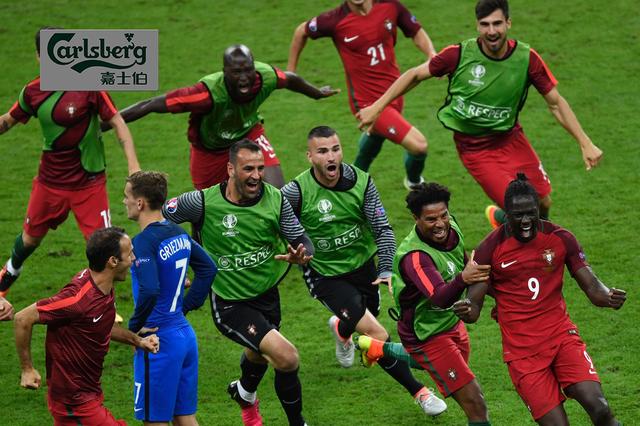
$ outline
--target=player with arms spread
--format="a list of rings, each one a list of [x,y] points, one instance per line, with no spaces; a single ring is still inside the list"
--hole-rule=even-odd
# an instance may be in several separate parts
[[[347,0],[339,6],[299,25],[295,31],[291,44],[287,69],[291,71],[296,70],[300,54],[309,38],[331,37],[343,63],[347,82],[350,106],[353,114],[370,105],[383,94],[400,75],[395,53],[398,27],[428,59],[437,54],[430,39],[415,17],[398,0]],[[427,141],[423,134],[402,116],[403,98],[397,98],[384,109],[375,125],[360,137],[359,150],[354,165],[366,172],[381,149],[384,138],[402,146],[406,150],[405,159],[406,177],[404,183],[407,188],[421,181],[427,152]]]
[[[506,187],[519,170],[525,172],[539,195],[541,217],[547,218],[551,204],[551,184],[539,158],[533,149],[518,121],[518,116],[526,100],[529,86],[533,85],[542,96],[554,117],[579,144],[587,171],[598,165],[603,153],[585,133],[567,101],[559,93],[556,80],[538,53],[523,42],[507,38],[511,25],[508,0],[478,0],[475,9],[479,36],[447,47],[429,61],[405,72],[376,103],[358,113],[362,129],[370,128],[388,105],[428,78],[449,76],[448,97],[438,112],[438,118],[444,126],[452,131],[460,159],[467,170],[481,186],[490,199],[502,207]],[[485,212],[493,228],[504,222],[504,211],[490,205]]]
[[[71,426],[76,425],[99,426],[126,425],[125,421],[115,419],[111,413],[103,404],[104,397],[100,382],[104,360],[109,348],[110,340],[126,343],[152,353],[159,352],[159,340],[155,334],[142,337],[115,324],[114,281],[125,281],[134,257],[131,241],[121,228],[110,227],[98,230],[91,235],[87,243],[86,251],[89,267],[75,275],[70,283],[53,296],[39,301],[17,313],[15,317],[15,342],[22,369],[21,386],[30,389],[38,389],[41,385],[41,376],[33,366],[31,354],[31,339],[34,324],[46,324],[47,328],[45,345],[48,395],[48,407],[53,417],[55,426]]]
[[[171,200],[163,208],[163,216],[176,223],[191,222],[201,233],[203,246],[220,268],[211,293],[212,315],[216,326],[223,335],[244,347],[240,365],[242,373],[240,379],[229,384],[228,393],[241,406],[243,423],[252,426],[262,425],[262,419],[258,409],[257,388],[271,363],[275,371],[274,382],[276,393],[291,425],[300,426],[305,424],[302,414],[302,390],[298,375],[299,357],[296,347],[279,332],[281,315],[278,285],[289,270],[289,263],[307,264],[313,253],[313,244],[296,218],[290,205],[277,188],[263,182],[264,160],[260,147],[247,138],[232,145],[229,152],[228,181],[201,191],[191,191]]]
[[[197,189],[204,189],[220,183],[227,179],[227,164],[229,157],[229,148],[234,142],[246,138],[252,140],[261,147],[265,161],[265,180],[278,188],[284,185],[280,162],[263,128],[263,119],[257,109],[276,89],[287,89],[317,100],[334,95],[340,91],[326,86],[317,88],[293,72],[285,72],[265,63],[254,61],[252,53],[247,46],[239,44],[228,47],[223,54],[223,71],[205,76],[193,86],[177,89],[163,95],[141,101],[123,110],[122,115],[126,122],[134,121],[151,113],[190,113],[188,139],[191,144],[190,168],[193,185]],[[110,128],[108,123],[103,123],[103,130]]]
[[[129,322],[129,329],[136,333],[143,329],[156,329],[164,348],[160,354],[148,354],[137,349],[134,360],[134,409],[136,418],[146,424],[191,426],[198,425],[196,419],[198,379],[198,347],[195,333],[184,314],[201,306],[206,299],[217,270],[214,263],[201,246],[190,238],[182,228],[163,218],[161,210],[167,195],[167,180],[163,173],[149,171],[140,171],[128,177],[124,192],[128,218],[137,222],[142,230],[133,240],[135,261],[132,267],[132,281],[135,311]],[[188,294],[184,297],[184,286],[187,269],[190,265],[195,274]]]
[[[564,265],[594,306],[620,309],[626,300],[626,293],[622,290],[606,287],[595,275],[586,260],[585,254],[573,234],[559,226],[539,219],[539,202],[537,192],[522,173],[508,185],[504,199],[508,222],[495,230],[484,239],[476,250],[475,257],[478,263],[492,265],[488,283],[476,284],[469,287],[467,300],[456,302],[453,310],[466,322],[477,321],[486,292],[495,297],[498,323],[502,334],[503,358],[508,367],[513,384],[534,418],[541,425],[569,425],[568,418],[562,404],[566,396],[574,399],[582,405],[595,425],[618,425],[603,394],[598,374],[575,325],[569,317],[562,293]]]
[[[17,236],[9,259],[0,272],[0,296],[4,296],[21,273],[23,264],[39,245],[50,229],[55,229],[66,220],[70,211],[74,213],[78,225],[86,240],[97,229],[110,226],[110,216],[106,182],[104,145],[101,137],[100,120],[107,121],[115,130],[127,160],[129,174],[140,169],[130,132],[107,92],[41,91],[39,76],[23,88],[17,101],[8,112],[0,117],[0,134],[5,133],[18,122],[25,123],[32,117],[37,117],[42,128],[44,144],[38,174],[34,179],[22,233]],[[40,49],[40,30],[34,37],[39,61]]]

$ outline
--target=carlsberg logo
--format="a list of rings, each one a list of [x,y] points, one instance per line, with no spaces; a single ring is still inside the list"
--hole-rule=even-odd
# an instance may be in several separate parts
[[[103,30],[43,29],[40,33],[40,88],[44,91],[123,91],[158,90],[158,30],[135,30],[131,29]]]
[[[88,37],[77,38],[75,32],[61,32],[53,35],[47,43],[47,54],[54,63],[60,65],[68,65],[73,64],[70,68],[79,73],[91,67],[104,67],[114,69],[127,69],[137,65],[144,65],[147,61],[147,46],[136,45],[133,33],[123,33],[121,43],[117,44],[110,43],[104,38],[99,38],[91,41]],[[123,65],[121,60],[127,60]]]

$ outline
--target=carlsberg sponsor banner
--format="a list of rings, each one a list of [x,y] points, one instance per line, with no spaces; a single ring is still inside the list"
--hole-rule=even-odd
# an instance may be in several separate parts
[[[158,90],[158,30],[85,30],[47,29],[40,32],[40,66],[41,90],[54,91],[95,91],[99,90],[116,91]]]

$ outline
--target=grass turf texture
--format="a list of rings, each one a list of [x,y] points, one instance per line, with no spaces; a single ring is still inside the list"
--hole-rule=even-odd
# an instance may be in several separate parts
[[[640,415],[637,354],[639,337],[634,267],[638,265],[638,190],[640,155],[636,133],[639,89],[633,82],[638,74],[638,16],[630,0],[617,0],[614,7],[600,8],[586,0],[556,2],[512,0],[512,37],[528,42],[541,54],[559,81],[559,90],[569,101],[589,136],[606,153],[600,167],[586,174],[576,144],[554,120],[533,87],[520,119],[554,184],[552,220],[572,230],[584,247],[595,272],[608,284],[628,290],[628,303],[620,312],[594,308],[567,274],[565,294],[572,319],[578,326],[601,376],[605,393],[616,415],[626,424],[634,424]],[[285,68],[292,31],[300,22],[337,5],[335,1],[248,1],[84,2],[41,0],[4,5],[1,27],[0,103],[6,111],[15,101],[21,88],[38,73],[32,35],[40,26],[53,25],[69,28],[158,28],[160,32],[160,92],[192,84],[204,75],[220,70],[223,48],[233,43],[246,43],[258,60]],[[281,286],[283,320],[281,332],[299,348],[306,420],[315,425],[345,425],[354,423],[410,425],[429,422],[403,389],[378,369],[340,369],[334,358],[333,340],[325,325],[329,312],[310,297],[295,267]],[[318,102],[284,90],[274,93],[262,107],[267,133],[281,160],[286,178],[291,178],[308,166],[304,153],[306,132],[314,125],[327,124],[336,128],[343,142],[346,161],[354,160],[359,133],[348,109],[342,66],[330,40],[310,41],[301,58],[298,73],[317,85],[331,84],[344,90],[339,96]],[[405,116],[427,136],[430,148],[425,177],[448,185],[454,195],[450,206],[465,231],[469,251],[490,231],[482,213],[488,199],[458,161],[450,133],[437,122],[434,114],[445,96],[446,80],[433,80],[422,84],[405,98]],[[188,316],[197,333],[200,347],[199,423],[234,426],[241,423],[239,409],[224,391],[228,383],[239,376],[240,347],[218,334],[207,307]],[[0,256],[4,263],[24,218],[32,178],[37,168],[41,139],[39,126],[33,121],[0,137],[0,156],[3,160],[0,219]],[[83,239],[72,218],[49,234],[38,251],[25,263],[24,273],[8,296],[17,310],[54,293],[86,264]],[[472,347],[471,366],[484,390],[493,425],[532,424],[528,412],[513,389],[501,357],[499,329],[489,317],[490,301],[477,324],[469,326]],[[130,125],[142,167],[170,173],[170,195],[190,190],[185,116],[154,115]],[[46,407],[46,388],[33,392],[19,388],[19,366],[14,347],[12,322],[0,324],[0,408],[2,424],[42,425],[51,422]],[[405,2],[426,28],[437,49],[476,35],[472,1],[443,2],[410,0]],[[413,222],[404,206],[402,150],[388,142],[371,169],[398,239],[404,238]],[[115,343],[106,359],[103,380],[107,407],[118,417],[132,422],[132,349]],[[128,222],[121,202],[126,166],[112,132],[106,139],[112,222],[136,235],[136,224]],[[258,390],[266,424],[286,424],[286,419],[273,390],[273,373],[271,369]],[[424,60],[409,40],[400,36],[396,50],[402,71]],[[44,378],[44,327],[36,326],[32,344],[34,363]],[[129,281],[116,285],[118,311],[127,318],[133,313]],[[465,424],[464,415],[453,400],[448,400],[449,410],[432,422],[441,425]],[[121,92],[111,94],[120,109],[154,94]],[[575,401],[564,404],[573,424],[589,424],[589,419]],[[395,325],[384,312],[391,302],[384,290],[382,322],[394,335]],[[424,372],[415,373],[433,387]]]

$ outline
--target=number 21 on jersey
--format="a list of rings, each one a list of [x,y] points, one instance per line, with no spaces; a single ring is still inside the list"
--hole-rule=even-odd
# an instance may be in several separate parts
[[[367,53],[370,57],[370,66],[374,66],[381,62],[386,60],[386,56],[384,51],[384,47],[382,43],[380,43],[376,46],[372,46],[367,49]]]

